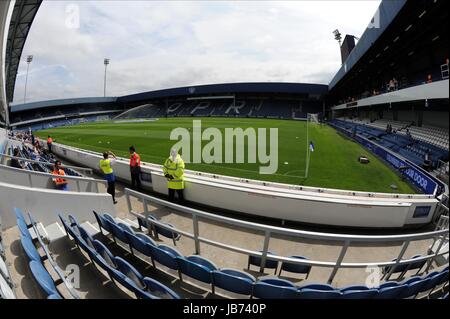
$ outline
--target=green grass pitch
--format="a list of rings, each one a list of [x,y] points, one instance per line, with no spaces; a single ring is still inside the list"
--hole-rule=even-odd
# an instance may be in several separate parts
[[[202,121],[202,130],[211,127],[219,128],[223,133],[225,128],[278,128],[278,171],[270,175],[259,174],[260,163],[220,164],[190,163],[186,165],[186,169],[245,178],[300,185],[362,191],[392,193],[391,184],[397,185],[397,193],[416,193],[415,190],[385,164],[358,144],[343,137],[329,126],[309,124],[309,140],[314,141],[315,151],[311,153],[308,177],[305,177],[307,155],[306,122],[286,120],[260,119],[206,118],[195,118]],[[171,130],[178,127],[192,128],[194,118],[163,118],[152,122],[126,123],[102,122],[50,129],[36,133],[41,139],[51,135],[56,142],[98,152],[111,150],[121,157],[128,157],[128,147],[134,144],[143,161],[162,164],[168,156],[170,149],[176,142],[169,139]],[[360,164],[357,159],[361,155],[366,155],[370,160],[370,164]],[[206,145],[209,141],[204,141],[201,145]],[[245,158],[247,159],[247,148]]]

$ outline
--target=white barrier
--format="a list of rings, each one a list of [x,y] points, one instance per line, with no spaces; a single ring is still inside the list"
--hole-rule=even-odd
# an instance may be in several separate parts
[[[79,221],[88,221],[95,222],[95,218],[92,211],[107,212],[115,216],[116,212],[110,194],[85,193],[67,192],[62,191],[32,188],[4,183],[0,181],[0,215],[2,222],[2,227],[6,229],[16,225],[16,218],[14,214],[14,207],[21,209],[25,213],[32,213],[34,218],[45,226],[58,221],[58,213],[71,214],[76,217]]]
[[[438,201],[430,196],[424,196],[365,193],[314,188],[307,188],[301,189],[297,186],[279,186],[274,183],[262,183],[255,185],[243,182],[239,178],[225,177],[219,175],[203,174],[199,177],[198,172],[186,171],[186,185],[185,196],[187,200],[209,206],[254,215],[305,223],[339,226],[360,227],[386,227],[395,228],[416,225],[429,224],[432,220]],[[86,151],[71,147],[55,144],[52,149],[57,155],[68,159],[80,165],[96,168],[101,157],[98,153]],[[161,165],[143,163],[142,172],[151,178],[151,182],[143,182],[144,187],[162,194],[167,194],[167,183],[162,173]],[[119,159],[114,167],[116,175],[119,179],[130,182],[130,175],[128,161]]]
[[[0,164],[0,181],[7,183],[23,186],[35,188],[56,189],[53,180],[55,176],[51,174],[10,167]],[[106,181],[102,180],[98,180],[91,178],[84,177],[66,176],[65,179],[67,182],[68,190],[79,192],[90,192],[99,193],[100,189],[99,186],[102,185],[106,189]]]

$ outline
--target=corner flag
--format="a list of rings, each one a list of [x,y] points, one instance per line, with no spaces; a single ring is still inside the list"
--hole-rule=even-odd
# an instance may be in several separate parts
[[[314,144],[311,140],[310,142],[310,146],[309,144],[310,148],[310,151],[313,152],[314,152],[315,146],[314,148]]]

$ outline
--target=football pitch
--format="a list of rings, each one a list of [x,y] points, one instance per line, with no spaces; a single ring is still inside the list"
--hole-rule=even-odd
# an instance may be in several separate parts
[[[299,185],[361,191],[393,193],[391,185],[395,184],[397,188],[396,193],[417,193],[414,189],[378,158],[358,144],[343,137],[329,126],[313,124],[301,121],[266,119],[208,118],[164,118],[153,121],[139,122],[102,122],[83,124],[49,129],[34,133],[44,139],[50,134],[56,142],[88,150],[99,152],[111,150],[118,156],[128,158],[128,147],[134,144],[143,161],[152,163],[163,164],[176,140],[170,140],[171,130],[178,128],[186,128],[191,136],[191,153],[194,148],[192,138],[194,120],[201,120],[201,129],[216,128],[225,136],[225,129],[252,128],[257,132],[261,128],[267,128],[267,139],[266,154],[269,154],[270,138],[269,128],[278,128],[278,168],[274,174],[260,174],[259,168],[269,164],[255,163],[248,163],[248,139],[245,139],[245,163],[225,163],[225,159],[220,163],[186,163],[186,169],[236,177]],[[226,151],[232,146],[235,151],[232,158],[236,158],[236,146],[222,144],[222,157],[225,158]],[[370,164],[359,164],[358,159],[363,154],[370,159]],[[307,165],[309,140],[314,143],[314,151],[310,153],[309,165]],[[211,141],[205,140],[201,142],[202,149]]]

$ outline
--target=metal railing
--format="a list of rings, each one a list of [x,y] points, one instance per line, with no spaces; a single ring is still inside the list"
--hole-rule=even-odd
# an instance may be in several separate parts
[[[398,265],[406,265],[414,262],[427,261],[426,273],[429,269],[434,259],[443,255],[448,254],[448,250],[440,252],[445,238],[448,242],[449,232],[448,228],[446,229],[422,233],[401,235],[383,235],[379,236],[357,235],[324,233],[291,229],[261,224],[222,216],[183,206],[158,198],[140,193],[127,188],[125,192],[129,214],[145,219],[151,224],[180,234],[194,241],[195,249],[194,254],[200,254],[202,243],[249,256],[261,257],[260,272],[264,272],[266,260],[273,260],[281,262],[288,262],[294,264],[331,268],[332,270],[327,282],[332,283],[339,269],[348,268],[388,267],[389,271],[385,277],[388,279]],[[307,239],[343,243],[338,257],[335,261],[301,260],[288,257],[269,255],[269,243],[273,235],[282,235]],[[226,224],[263,232],[264,238],[261,251],[256,251],[205,238],[199,235],[199,217],[207,220],[220,222]],[[401,242],[401,248],[397,258],[388,261],[370,262],[343,262],[348,249],[354,243],[382,243],[384,242]],[[147,219],[149,204],[154,204],[170,208],[192,216],[193,228],[193,234],[151,219]],[[430,248],[422,257],[412,259],[403,259],[405,253],[411,242],[432,239],[433,243],[431,247],[440,239],[439,248],[433,253]],[[144,212],[137,212],[133,210],[131,197],[137,198],[143,206]]]
[[[8,170],[13,172],[17,174],[25,174],[29,177],[27,179],[28,181],[28,185],[23,185],[32,188],[43,188],[41,187],[37,187],[33,182],[33,176],[39,176],[48,178],[48,180],[52,180],[56,177],[54,174],[34,171],[23,169],[15,168],[0,164],[0,170]],[[74,181],[76,185],[76,192],[84,192],[81,188],[81,183],[87,183],[88,189],[91,184],[94,188],[95,193],[100,193],[99,184],[106,187],[107,181],[103,180],[83,177],[64,175],[63,179],[70,181]]]

